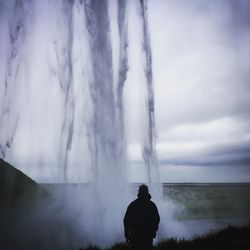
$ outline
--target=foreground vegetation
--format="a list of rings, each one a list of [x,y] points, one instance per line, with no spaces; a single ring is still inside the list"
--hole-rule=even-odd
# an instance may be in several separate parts
[[[239,227],[229,226],[222,230],[202,236],[197,236],[190,240],[179,239],[172,238],[162,241],[155,246],[154,250],[194,250],[209,250],[214,249],[212,250],[218,249],[223,250],[221,249],[232,250],[250,250],[250,224],[245,226]],[[125,243],[117,244],[106,250],[129,250],[130,248]],[[100,250],[100,248],[93,246],[86,248],[82,248],[79,250]]]

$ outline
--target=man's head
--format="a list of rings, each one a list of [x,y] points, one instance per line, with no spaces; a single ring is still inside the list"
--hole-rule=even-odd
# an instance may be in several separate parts
[[[149,193],[148,186],[144,184],[143,184],[139,186],[138,194],[148,194]]]
[[[151,199],[151,195],[149,193],[148,186],[144,184],[143,184],[139,186],[138,195],[137,195],[139,199],[143,199],[146,200],[144,199],[148,200],[148,199],[150,200]]]

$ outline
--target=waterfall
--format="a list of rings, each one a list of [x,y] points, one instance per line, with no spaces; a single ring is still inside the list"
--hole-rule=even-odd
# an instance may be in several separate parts
[[[58,1],[12,0],[1,4],[1,13],[0,28],[3,35],[1,39],[0,104],[0,157],[9,161],[39,182],[72,182],[93,184],[81,204],[86,208],[81,214],[80,223],[89,218],[91,225],[82,225],[82,231],[91,238],[89,243],[109,243],[122,237],[122,228],[120,224],[127,202],[124,192],[127,181],[126,173],[128,163],[126,125],[124,117],[127,111],[124,90],[130,70],[128,62],[134,59],[129,57],[129,33],[134,33],[128,22],[129,7],[136,8],[134,2],[125,0],[112,1],[104,0],[64,0]],[[142,37],[141,49],[142,55],[141,64],[144,69],[144,74],[141,86],[146,89],[144,106],[139,108],[146,122],[142,124],[143,136],[141,144],[142,153],[148,176],[148,183],[159,183],[159,177],[155,144],[156,139],[154,94],[151,52],[147,0],[138,0]],[[108,240],[99,230],[105,230],[111,232]],[[109,222],[111,218],[119,224]],[[93,232],[97,232],[97,236],[92,236]],[[103,229],[98,228],[101,222]]]
[[[154,90],[153,82],[152,65],[152,54],[151,50],[149,33],[148,22],[148,5],[147,1],[140,0],[141,12],[142,17],[143,35],[143,48],[145,55],[145,67],[144,65],[146,79],[147,91],[146,111],[147,121],[145,131],[146,131],[142,146],[143,158],[148,170],[148,183],[159,183],[159,176],[157,163],[157,159],[155,145],[156,136],[155,125],[155,113]]]
[[[126,140],[124,118],[124,98],[123,91],[129,70],[128,55],[129,45],[127,15],[128,1],[119,1],[115,4],[109,1],[62,1],[54,2],[46,1],[42,3],[30,0],[14,1],[5,4],[5,19],[1,21],[1,28],[6,32],[3,40],[1,65],[4,65],[1,75],[1,105],[0,122],[1,126],[0,147],[1,157],[13,162],[19,167],[32,175],[36,171],[29,168],[39,168],[39,173],[36,177],[49,173],[60,181],[71,181],[74,171],[93,179],[104,179],[103,170],[114,172],[122,176],[126,162]],[[143,42],[141,46],[143,53],[142,63],[145,71],[145,81],[140,84],[146,86],[144,114],[146,118],[143,130],[145,131],[142,143],[142,153],[148,173],[148,182],[158,182],[157,171],[157,160],[155,146],[155,126],[154,95],[152,69],[152,56],[148,26],[147,1],[140,1],[141,26],[143,37]],[[114,51],[110,29],[110,21],[117,23],[116,41],[118,49]],[[110,20],[110,7],[116,8],[116,20]],[[84,165],[85,171],[78,170],[82,167],[75,168],[77,164]],[[113,55],[117,58],[116,70],[113,64]],[[123,165],[123,170],[119,169],[118,165]]]

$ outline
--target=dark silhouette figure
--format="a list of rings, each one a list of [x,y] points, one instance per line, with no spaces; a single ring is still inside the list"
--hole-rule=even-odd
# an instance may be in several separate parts
[[[155,238],[156,234],[160,220],[158,210],[154,202],[151,201],[151,196],[146,185],[141,185],[138,192],[137,199],[130,203],[127,209],[124,219],[124,223],[125,237],[128,244],[131,244],[132,250],[149,250],[153,249],[153,238]]]

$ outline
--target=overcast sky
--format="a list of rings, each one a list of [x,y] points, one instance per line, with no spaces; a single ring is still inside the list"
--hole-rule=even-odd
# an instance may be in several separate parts
[[[203,182],[220,181],[225,182],[230,181],[243,182],[250,181],[250,14],[250,1],[246,0],[233,1],[227,0],[199,1],[195,0],[190,1],[180,0],[156,1],[149,1],[149,20],[153,60],[153,67],[155,90],[157,137],[157,149],[162,181],[171,182],[182,181],[187,182],[192,181]],[[130,141],[129,154],[131,159],[136,162],[140,161],[140,150],[134,127],[130,135]],[[133,178],[143,180],[145,174],[142,167],[138,163],[138,172]]]

